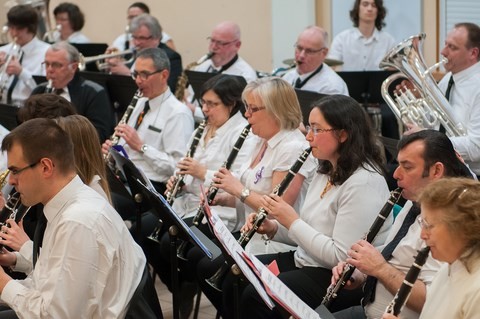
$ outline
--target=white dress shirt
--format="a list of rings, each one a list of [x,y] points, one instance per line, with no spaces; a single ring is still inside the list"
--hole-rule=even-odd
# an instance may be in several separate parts
[[[42,67],[42,62],[44,61],[46,52],[50,46],[50,45],[34,37],[31,41],[24,45],[21,49],[23,56],[21,64],[23,69],[19,75],[18,80],[12,92],[12,104],[19,106],[22,106],[25,100],[29,97],[33,90],[37,85],[32,76],[37,75],[45,76],[45,68]],[[15,76],[11,75],[7,83],[2,102],[6,102],[7,92]],[[12,44],[10,44],[0,47],[0,51],[9,54]]]
[[[415,221],[410,227],[407,234],[399,243],[393,252],[392,257],[388,262],[392,266],[406,274],[412,265],[415,257],[420,249],[425,245],[423,240],[420,238],[421,226]],[[386,308],[394,298],[394,295],[390,293],[382,283],[378,281],[376,286],[375,301],[365,306],[365,313],[368,318],[381,318]],[[428,288],[440,267],[441,263],[433,259],[430,254],[417,279],[423,281]],[[409,200],[404,206],[397,216],[393,225],[384,243],[387,244],[395,237],[412,205]],[[405,306],[402,311],[402,318],[409,319],[415,319],[419,317],[418,313]],[[380,246],[380,251],[384,248]]]
[[[385,56],[395,45],[395,40],[391,35],[384,31],[380,31],[375,28],[371,37],[367,38],[360,32],[358,28],[350,28],[339,33],[333,40],[331,47],[329,51],[328,58],[343,61],[343,65],[339,66],[339,70],[346,71],[359,71],[380,70],[379,64]]]
[[[480,176],[480,88],[478,84],[480,80],[480,64],[478,61],[476,64],[464,70],[453,75],[454,81],[450,94],[450,110],[456,116],[456,121],[462,123],[466,131],[466,136],[450,137],[455,148],[469,166],[472,171]],[[447,73],[442,79],[439,84],[441,91],[445,93],[451,73]]]
[[[287,172],[299,157],[302,152],[308,147],[305,137],[298,129],[290,131],[282,130],[268,140],[266,149],[260,161],[251,169],[250,165],[262,148],[265,140],[259,139],[253,151],[249,160],[245,162],[240,170],[241,174],[241,181],[244,186],[254,192],[261,195],[272,193],[274,186],[272,182],[274,172]],[[261,239],[261,235],[255,234],[245,248],[249,253],[256,254],[266,254],[292,250],[296,247],[275,241],[265,241]],[[304,175],[305,179],[300,190],[297,198],[293,206],[296,211],[301,207],[309,184],[314,173],[316,166],[313,159],[310,155],[301,168],[298,174]],[[239,216],[243,214],[244,218],[254,211],[251,207],[237,199],[236,204]]]
[[[194,123],[191,111],[186,105],[178,101],[168,87],[165,92],[159,96],[149,100],[150,108],[149,112],[145,115],[141,125],[137,129],[138,134],[143,143],[147,145],[147,149],[145,153],[139,152],[130,148],[122,138],[118,144],[123,145],[131,161],[142,170],[150,180],[165,183],[174,172],[177,162],[186,154],[188,141],[194,129]],[[127,124],[134,127],[139,115],[142,111],[147,100],[146,98],[141,98],[137,103]]]
[[[106,200],[85,184],[76,176],[45,205],[44,212],[48,222],[45,232],[42,249],[34,271],[24,280],[12,280],[7,283],[0,298],[9,305],[20,318],[121,318],[125,316],[129,302],[141,279],[146,263],[146,259],[141,249],[134,241],[120,216]]]
[[[348,89],[346,84],[344,80],[334,71],[330,67],[324,63],[320,72],[319,72],[309,79],[301,88],[301,90],[311,91],[323,94],[337,94],[348,95]],[[305,74],[299,75],[296,68],[286,73],[282,78],[288,82],[294,87],[297,79],[300,78],[302,81],[308,78],[314,71]]]
[[[368,165],[368,170],[360,166],[342,185],[334,186],[324,194],[323,198],[320,197],[324,190],[328,179],[327,175],[316,173],[308,188],[305,200],[300,212],[300,218],[293,222],[289,230],[279,224],[279,229],[273,240],[278,241],[296,243],[298,247],[294,255],[296,267],[310,266],[331,269],[341,261],[345,260],[347,256],[347,250],[367,232],[389,196],[388,187],[384,177]],[[378,246],[383,244],[390,228],[393,219],[390,215],[375,240],[373,245]]]
[[[91,40],[85,35],[80,31],[76,31],[70,35],[66,41],[70,43],[91,43]],[[60,37],[60,32],[58,31],[54,31],[53,36],[54,42],[58,42],[62,41]]]
[[[214,136],[206,144],[204,139],[208,129],[208,125],[200,140],[193,158],[207,167],[204,182],[187,174],[184,180],[185,184],[184,189],[180,197],[176,198],[173,205],[174,210],[185,218],[194,216],[200,203],[200,185],[203,184],[205,191],[209,188],[215,173],[223,166],[240,134],[248,123],[239,111],[225,123],[217,129]],[[239,230],[245,220],[243,215],[237,218],[236,208],[215,205],[211,207],[225,223],[231,232]],[[257,137],[251,132],[245,140],[235,159],[230,169],[231,172],[238,175],[238,170],[251,156]],[[189,144],[193,141],[191,138]]]

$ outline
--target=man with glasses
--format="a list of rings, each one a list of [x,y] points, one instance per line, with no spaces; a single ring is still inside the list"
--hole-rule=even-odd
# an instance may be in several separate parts
[[[73,104],[78,114],[82,115],[89,119],[96,128],[101,140],[104,140],[110,136],[113,131],[114,121],[113,111],[106,91],[103,87],[96,83],[82,78],[78,73],[78,67],[80,56],[78,50],[73,46],[66,42],[59,42],[54,44],[47,50],[43,64],[46,71],[47,80],[51,82],[53,92],[65,98]],[[45,93],[47,90],[47,83],[42,83],[33,90],[32,95]]]
[[[283,78],[297,89],[312,91],[323,94],[339,94],[348,95],[348,90],[346,84],[329,66],[324,63],[325,58],[328,52],[328,33],[323,29],[316,26],[309,26],[299,35],[297,41],[294,46],[295,52],[295,63],[296,67],[285,74]]]
[[[352,307],[334,314],[336,318],[380,318],[402,283],[405,275],[412,264],[417,252],[424,244],[420,237],[421,225],[415,222],[420,210],[415,202],[423,189],[432,182],[441,178],[454,177],[472,177],[467,168],[457,156],[450,140],[442,133],[432,130],[424,130],[403,137],[398,146],[399,151],[398,156],[399,165],[394,174],[399,187],[403,188],[402,196],[408,200],[397,216],[383,247],[380,252],[364,240],[357,241],[348,252],[349,257],[346,261],[357,268],[354,273],[351,280],[346,284],[346,289],[358,288],[365,283],[364,290],[365,294],[361,306]],[[440,265],[439,262],[429,257],[422,269],[412,289],[411,295],[405,307],[402,311],[402,318],[417,318],[424,304],[426,293],[426,287],[430,284]],[[345,264],[342,262],[333,269],[333,281],[338,280]],[[345,302],[349,295],[347,290],[332,304]]]
[[[44,75],[45,71],[40,67],[49,45],[36,37],[38,22],[38,16],[36,10],[28,5],[18,5],[11,8],[7,14],[7,23],[12,41],[16,39],[16,43],[10,43],[0,48],[0,68],[5,71],[0,81],[1,101],[5,103],[21,106],[30,95],[36,84],[32,75]],[[5,64],[10,54],[12,55],[7,66]]]
[[[132,41],[131,39],[132,48],[138,51],[149,48],[160,48],[166,53],[170,63],[170,75],[168,79],[168,85],[173,92],[175,92],[177,82],[182,70],[182,63],[181,56],[175,51],[170,48],[165,44],[161,42],[162,38],[162,28],[157,19],[149,14],[142,14],[135,17],[131,22],[130,27]],[[130,75],[131,71],[133,71],[133,65],[125,65],[121,59],[117,58],[112,58],[107,61],[109,64],[109,69],[112,74],[125,75]],[[112,53],[112,48],[107,49],[107,53]]]
[[[161,48],[148,48],[139,52],[136,59],[132,76],[143,94],[143,98],[139,99],[127,123],[118,125],[115,129],[115,134],[120,137],[119,145],[123,146],[131,161],[143,171],[160,193],[164,193],[167,181],[174,173],[177,162],[186,154],[188,141],[193,131],[194,123],[192,114],[186,105],[178,101],[167,85],[170,71],[170,63],[166,54]],[[111,146],[111,142],[107,139],[103,145],[103,150],[106,154]]]

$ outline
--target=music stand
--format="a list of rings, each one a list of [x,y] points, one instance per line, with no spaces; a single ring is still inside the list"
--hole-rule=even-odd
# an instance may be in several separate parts
[[[303,124],[306,126],[308,125],[308,121],[310,112],[312,108],[312,103],[327,95],[318,93],[316,92],[297,89],[295,89],[296,94],[301,108],[303,120]]]
[[[83,56],[87,58],[97,56],[105,53],[105,52],[108,47],[109,46],[105,43],[71,43]],[[96,63],[92,62],[86,64],[86,71],[91,71],[96,72],[100,71],[97,66]]]
[[[382,143],[387,151],[389,152],[393,159],[396,159],[398,154],[398,149],[397,147],[399,140],[386,137],[382,136],[379,136],[379,139]]]
[[[189,227],[177,214],[168,203],[162,195],[158,193],[148,179],[146,184],[142,183],[141,180],[137,179],[137,186],[141,188],[142,194],[148,199],[152,206],[153,210],[163,222],[164,226],[168,226],[170,239],[170,250],[172,285],[173,319],[179,319],[179,308],[180,304],[179,293],[178,262],[177,256],[178,242],[179,238],[189,241],[196,246],[210,259],[215,258],[221,253],[211,240],[209,239],[194,226]]]
[[[4,127],[10,131],[14,129],[18,124],[17,119],[17,115],[18,107],[12,105],[1,103],[0,104],[0,124]]]
[[[195,98],[199,97],[200,94],[202,90],[204,83],[210,79],[211,78],[219,74],[220,73],[215,73],[201,72],[189,70],[185,70],[185,74],[186,74],[190,85],[191,85],[194,92],[194,94]],[[233,75],[228,74],[229,76],[236,77],[240,80],[243,85],[243,89],[247,84],[245,78],[241,76]]]
[[[41,75],[34,75],[32,76],[37,86],[43,83],[46,83],[47,81],[46,77]]]

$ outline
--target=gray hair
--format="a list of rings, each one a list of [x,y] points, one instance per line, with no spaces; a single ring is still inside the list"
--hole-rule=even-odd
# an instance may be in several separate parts
[[[166,70],[170,71],[170,63],[169,59],[164,50],[163,50],[159,48],[148,48],[141,50],[137,55],[137,59],[139,58],[148,59],[148,58],[152,60],[156,70],[162,70],[166,69]]]
[[[79,62],[80,58],[79,50],[69,43],[65,41],[62,41],[52,44],[49,49],[55,52],[57,52],[61,50],[65,50],[67,53],[67,57],[70,63],[75,62]]]
[[[137,16],[132,20],[130,25],[130,29],[132,33],[136,32],[141,26],[145,26],[150,31],[152,38],[161,40],[162,38],[162,28],[158,20],[154,17],[148,14],[142,14]]]

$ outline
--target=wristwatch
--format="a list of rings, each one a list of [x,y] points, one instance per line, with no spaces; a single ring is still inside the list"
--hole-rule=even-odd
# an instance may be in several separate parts
[[[140,152],[143,154],[147,151],[148,147],[148,145],[147,144],[143,144],[140,149]]]
[[[245,202],[246,198],[250,195],[250,191],[247,187],[243,188],[241,193],[240,200],[243,204]]]

